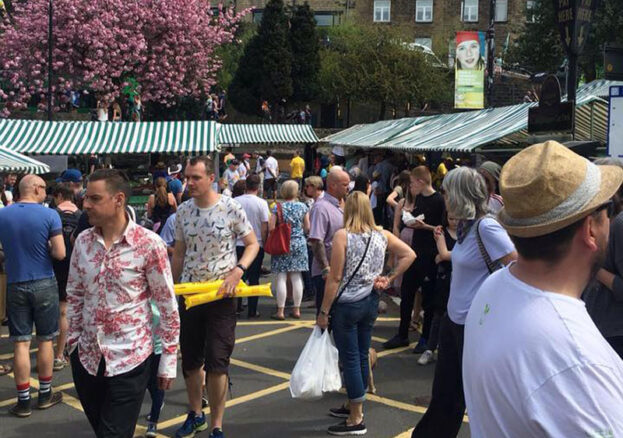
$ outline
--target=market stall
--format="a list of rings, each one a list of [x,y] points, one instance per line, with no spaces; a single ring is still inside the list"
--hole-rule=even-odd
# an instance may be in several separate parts
[[[41,174],[48,173],[50,170],[49,166],[19,153],[0,147],[0,173],[12,172],[19,173],[30,173]]]

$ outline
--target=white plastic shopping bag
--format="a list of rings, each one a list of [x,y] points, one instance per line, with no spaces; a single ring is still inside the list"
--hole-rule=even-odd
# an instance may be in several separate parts
[[[308,400],[319,399],[322,395],[323,391],[335,391],[341,389],[341,380],[338,363],[338,352],[327,330],[323,331],[317,326],[315,326],[296,363],[291,375],[290,384],[290,391],[293,398],[298,398]]]

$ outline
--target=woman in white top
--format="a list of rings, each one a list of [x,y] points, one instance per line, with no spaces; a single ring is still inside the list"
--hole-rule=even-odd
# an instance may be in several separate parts
[[[442,318],[439,337],[438,358],[432,392],[432,398],[426,413],[414,429],[413,436],[456,437],[462,424],[465,408],[462,378],[463,343],[465,320],[473,299],[483,282],[494,270],[515,260],[517,256],[513,244],[505,230],[493,217],[487,217],[489,193],[484,179],[477,170],[466,167],[460,167],[449,172],[443,180],[441,192],[444,196],[448,215],[458,219],[457,240],[451,254],[452,272],[447,312]]]
[[[344,211],[344,228],[336,232],[333,239],[330,272],[326,282],[323,302],[316,323],[325,330],[328,326],[328,317],[331,310],[333,334],[343,368],[344,379],[349,401],[348,406],[330,410],[331,415],[347,419],[342,423],[329,427],[328,433],[334,435],[365,434],[367,430],[363,422],[363,406],[369,374],[368,359],[372,329],[378,313],[378,295],[374,289],[387,289],[395,277],[405,271],[415,259],[415,254],[412,249],[391,233],[376,226],[368,196],[360,191],[354,191],[346,200]],[[383,262],[387,248],[398,260],[395,269],[386,276],[382,276]]]

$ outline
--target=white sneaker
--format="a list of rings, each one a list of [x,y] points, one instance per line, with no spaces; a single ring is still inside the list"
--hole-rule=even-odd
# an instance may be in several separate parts
[[[420,365],[426,365],[433,362],[434,360],[434,353],[430,350],[426,350],[420,357],[418,361],[419,366]]]

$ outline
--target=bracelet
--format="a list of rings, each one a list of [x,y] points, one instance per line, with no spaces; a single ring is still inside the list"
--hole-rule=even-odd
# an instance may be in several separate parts
[[[247,268],[246,268],[241,264],[237,264],[236,267],[240,268],[243,272],[243,274],[246,274],[247,270]]]

